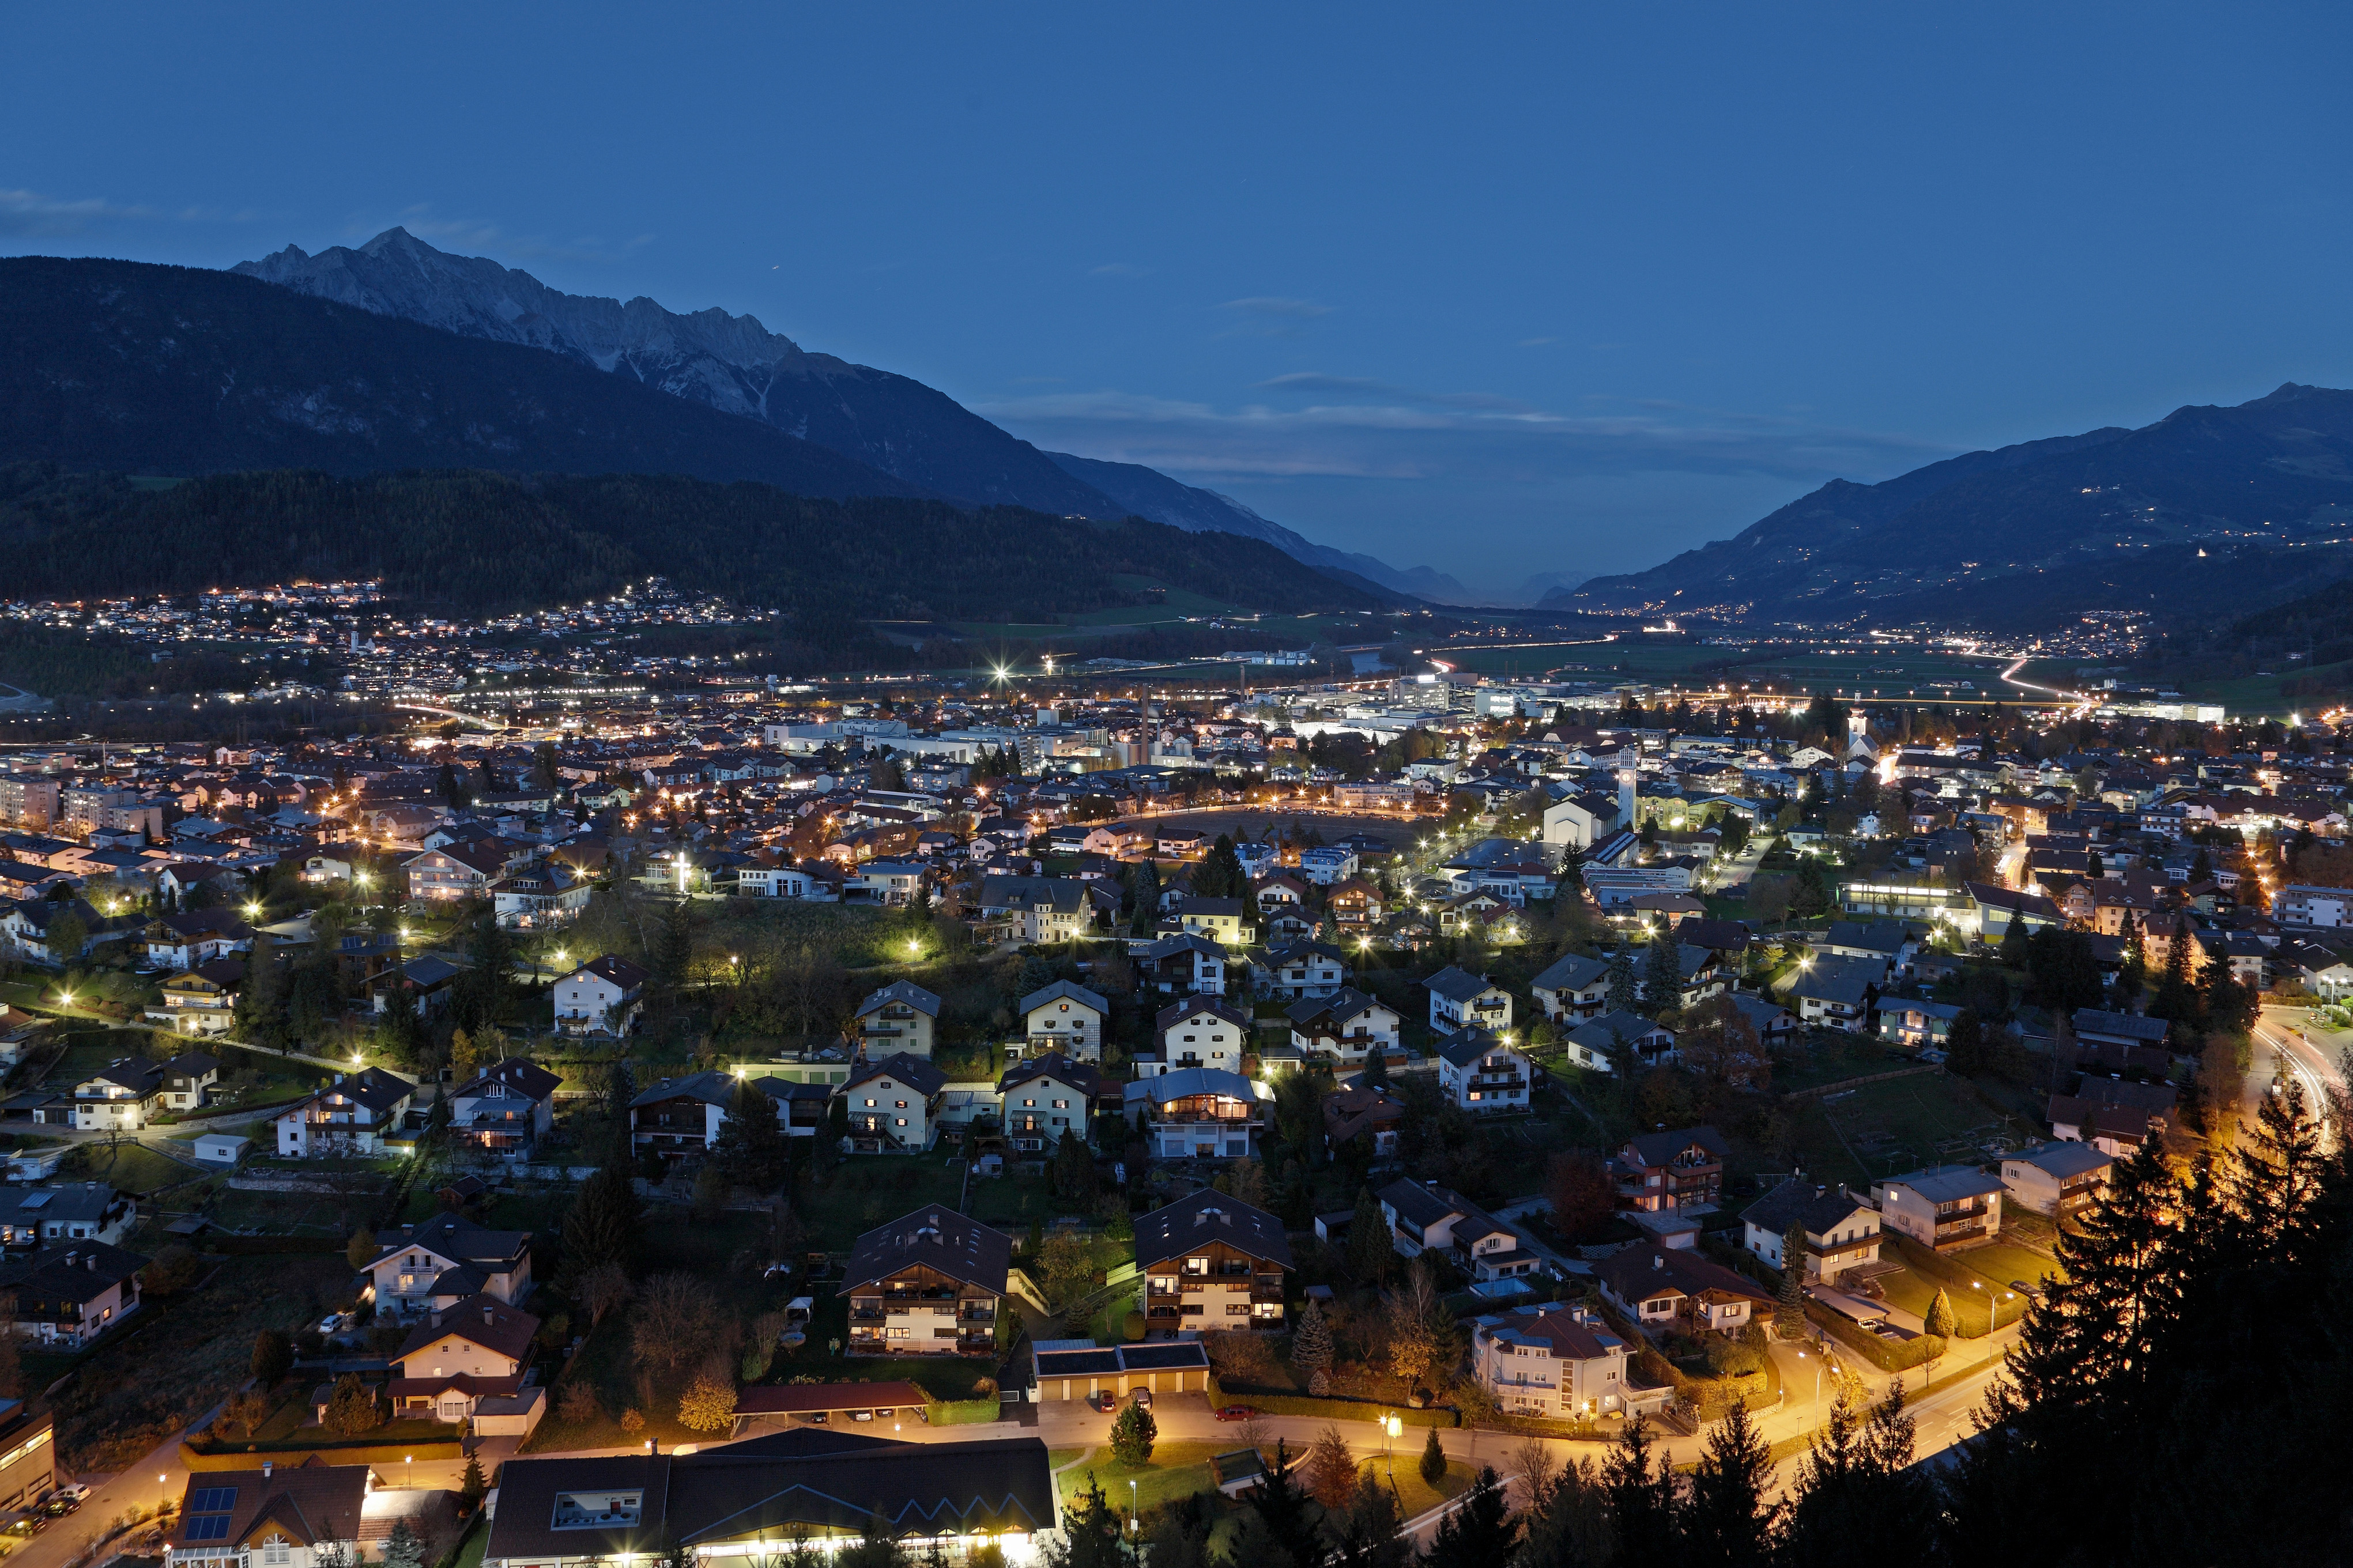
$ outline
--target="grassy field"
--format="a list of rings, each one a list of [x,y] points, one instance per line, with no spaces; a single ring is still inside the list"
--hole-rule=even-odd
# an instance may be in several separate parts
[[[1797,1102],[1790,1110],[1799,1159],[1815,1179],[1864,1185],[1873,1180],[1926,1165],[1955,1161],[1982,1162],[1986,1140],[2003,1135],[2016,1137],[2031,1130],[1990,1108],[1966,1080],[1945,1074],[1918,1074]],[[1877,1070],[1893,1070],[1897,1064],[1883,1063]]]
[[[111,1145],[94,1142],[82,1145],[65,1161],[63,1173],[75,1179],[104,1181],[119,1190],[143,1195],[162,1188],[205,1179],[206,1173],[181,1165],[164,1155],[137,1143],[126,1142]]]

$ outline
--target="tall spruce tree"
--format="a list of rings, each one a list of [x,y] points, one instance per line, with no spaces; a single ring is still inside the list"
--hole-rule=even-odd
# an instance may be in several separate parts
[[[1511,1512],[1507,1492],[1492,1467],[1482,1467],[1466,1495],[1441,1521],[1425,1562],[1431,1568],[1494,1568],[1510,1561],[1520,1534],[1520,1522]]]
[[[1377,1199],[1367,1187],[1360,1187],[1349,1228],[1347,1253],[1350,1276],[1360,1285],[1376,1284],[1384,1279],[1393,1264],[1395,1254],[1387,1222]]]
[[[1654,1472],[1651,1463],[1653,1447],[1647,1421],[1638,1415],[1625,1426],[1601,1465],[1600,1478],[1617,1544],[1618,1561],[1630,1563],[1671,1563],[1676,1556],[1676,1480],[1666,1455],[1660,1453]]]
[[[1804,1286],[1807,1241],[1803,1220],[1794,1220],[1781,1240],[1783,1265],[1776,1299],[1775,1329],[1784,1341],[1793,1341],[1802,1336],[1806,1326]]]
[[[739,1079],[734,1098],[711,1150],[710,1159],[730,1181],[765,1194],[783,1185],[789,1170],[790,1155],[786,1134],[780,1123],[778,1103],[749,1078]]]
[[[1692,1475],[1690,1494],[1683,1512],[1683,1562],[1694,1568],[1760,1568],[1770,1560],[1779,1505],[1773,1499],[1775,1470],[1768,1442],[1751,1419],[1744,1403],[1736,1401],[1709,1432],[1704,1450]]]

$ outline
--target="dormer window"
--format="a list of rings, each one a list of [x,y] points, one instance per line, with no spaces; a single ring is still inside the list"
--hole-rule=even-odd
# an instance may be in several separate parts
[[[266,1540],[263,1546],[262,1560],[266,1565],[284,1565],[290,1562],[290,1547],[284,1537],[273,1534]]]

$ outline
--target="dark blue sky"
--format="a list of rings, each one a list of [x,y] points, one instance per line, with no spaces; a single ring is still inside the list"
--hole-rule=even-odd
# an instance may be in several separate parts
[[[2353,385],[2348,159],[2353,17],[2343,5],[2059,6],[830,6],[37,7],[11,9],[0,87],[0,249],[225,265],[295,242],[312,251],[400,224],[445,248],[494,257],[565,289],[750,312],[808,347],[919,376],[1042,446],[1155,464],[1328,542],[1502,585],[1538,572],[1630,569],[1736,529],[1831,475],[1876,480],[1957,449],[2158,417],[2185,402],[2240,402],[2289,380]]]

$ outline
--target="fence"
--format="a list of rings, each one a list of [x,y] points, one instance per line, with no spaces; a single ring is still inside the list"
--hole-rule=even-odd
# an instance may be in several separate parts
[[[1926,1064],[1853,1078],[1790,1091],[1782,1098],[1791,1100],[1850,1090],[1863,1086],[1915,1076],[1944,1073],[1947,1069],[1940,1064]]]

